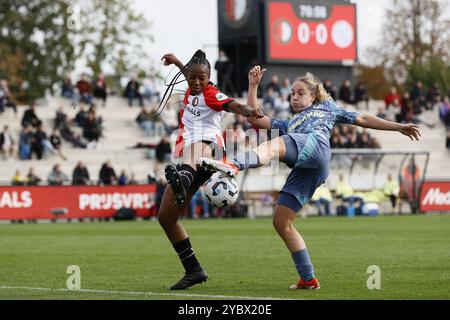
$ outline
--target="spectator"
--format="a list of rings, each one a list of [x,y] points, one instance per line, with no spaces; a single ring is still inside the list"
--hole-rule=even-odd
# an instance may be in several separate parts
[[[83,136],[89,143],[88,142],[88,147],[95,147],[97,142],[98,142],[100,136],[100,132],[99,125],[95,116],[93,112],[89,112],[88,117],[84,125],[83,130]]]
[[[26,181],[25,177],[22,176],[19,170],[17,170],[16,169],[15,174],[12,178],[12,182],[11,182],[13,186],[21,186],[25,185]]]
[[[336,86],[333,86],[332,82],[330,79],[326,79],[324,82],[324,87],[327,93],[330,94],[331,98],[336,101],[337,99],[337,90]]]
[[[19,158],[22,160],[27,160],[31,158],[31,147],[33,136],[30,126],[26,125],[22,130],[19,137]]]
[[[439,106],[439,116],[440,118],[447,127],[450,127],[450,107],[449,96],[445,96],[443,99],[443,100]]]
[[[67,160],[67,157],[63,155],[62,150],[62,144],[61,139],[58,128],[54,128],[52,134],[49,139],[50,144],[48,147],[48,148],[52,153],[57,154],[64,160]]]
[[[23,115],[21,123],[22,127],[26,127],[28,125],[32,125],[30,126],[36,127],[42,123],[42,121],[38,118],[36,114],[35,106],[36,105],[32,104],[29,109],[26,110]]]
[[[72,105],[75,105],[76,101],[76,95],[74,86],[72,82],[70,73],[66,73],[62,84],[62,96],[71,100],[72,101]]]
[[[55,127],[57,127],[59,128],[63,122],[68,121],[68,118],[65,112],[64,113],[64,108],[61,106],[59,106],[56,112],[54,123]]]
[[[32,167],[30,167],[26,178],[27,182],[27,185],[32,186],[38,185],[41,181],[41,180],[34,172],[34,168]]]
[[[171,151],[170,141],[168,136],[167,135],[163,135],[163,136],[156,148],[156,156],[157,160],[161,163],[166,161],[170,161]]]
[[[424,93],[423,92],[423,85],[421,81],[417,81],[410,93],[410,97],[414,104],[414,114],[420,114],[422,113],[422,109],[426,107],[426,97]]]
[[[130,178],[128,184],[131,185],[137,185],[138,183],[138,182],[135,178],[135,174],[132,172],[131,171]]]
[[[225,82],[226,78],[228,75],[228,70],[230,62],[228,57],[224,51],[220,49],[218,59],[215,63],[214,68],[217,71],[218,87],[221,92],[225,92]]]
[[[157,103],[160,100],[159,93],[157,89],[156,79],[152,74],[148,77],[143,79],[142,83],[143,91],[143,98],[148,100],[150,105],[152,104],[154,96],[155,97],[157,97]]]
[[[384,100],[385,104],[386,110],[391,112],[393,114],[394,118],[387,117],[392,121],[401,122],[401,98],[399,94],[398,95],[397,90],[395,87],[391,87],[390,91],[386,96]]]
[[[441,98],[441,93],[439,87],[437,83],[433,83],[429,89],[427,95],[426,99],[427,101],[427,109],[433,109],[434,105],[440,102]]]
[[[93,93],[94,97],[102,99],[104,107],[106,104],[107,94],[107,90],[105,78],[103,73],[99,73],[99,74],[94,84],[94,91]]]
[[[405,122],[409,122],[413,121],[414,110],[414,106],[413,102],[410,98],[410,93],[406,92],[402,95],[401,102],[401,119]]]
[[[330,190],[324,185],[320,185],[315,191],[311,199],[311,200],[316,206],[318,210],[318,215],[321,216],[323,215],[322,205],[323,205],[325,212],[326,217],[331,215],[331,208],[332,196]]]
[[[74,147],[85,148],[87,148],[87,146],[81,139],[80,135],[74,133],[71,129],[67,120],[65,122],[61,123],[59,130],[60,130],[61,136],[61,137],[67,141],[71,142]]]
[[[12,101],[11,93],[9,89],[7,81],[5,79],[1,79],[3,80],[0,80],[0,113],[3,113],[5,107],[11,107],[14,111],[14,112],[17,116],[17,108],[16,104]]]
[[[79,81],[77,82],[76,87],[78,91],[79,97],[79,102],[84,103],[91,105],[92,103],[92,89],[90,83],[88,82],[88,78],[86,74],[82,74],[82,75]]]
[[[275,118],[282,119],[288,119],[291,114],[290,107],[290,103],[287,96],[282,95],[281,99],[277,99],[276,98],[274,108],[275,106]]]
[[[265,89],[266,95],[269,89],[272,89],[274,93],[277,97],[279,97],[281,96],[281,87],[279,82],[279,78],[277,75],[273,75],[270,82],[266,85]]]
[[[397,211],[395,212],[398,213],[399,211],[397,207],[397,200],[399,195],[400,189],[399,185],[397,181],[393,179],[391,174],[389,174],[386,182],[384,186],[384,193],[390,200],[392,205],[392,209]]]
[[[154,119],[151,113],[148,109],[144,107],[138,115],[136,119],[136,121],[138,124],[140,128],[144,130],[144,134],[147,138],[148,137],[153,135],[155,130],[155,124]]]
[[[77,127],[83,128],[85,124],[88,117],[88,113],[84,105],[81,105],[79,110],[75,117],[74,121]]]
[[[290,79],[286,77],[287,78],[284,78],[281,88],[281,98],[285,97],[286,99],[290,96],[291,92],[292,86],[290,82]]]
[[[4,160],[8,160],[13,157],[14,151],[14,145],[15,143],[7,125],[5,125],[2,133],[0,133],[0,153],[1,153]]]
[[[344,182],[344,178],[342,174],[339,175],[339,180],[336,187],[335,194],[336,192],[336,197],[340,199],[344,199],[349,197],[353,195],[353,189],[345,180]]]
[[[279,99],[275,91],[271,86],[267,90],[262,102],[263,104],[263,109],[265,114],[270,117],[274,117],[275,109],[275,104],[277,103],[277,99]]]
[[[354,98],[357,109],[360,109],[360,105],[363,101],[365,104],[366,110],[370,109],[369,108],[369,98],[366,86],[361,82],[362,81],[358,82],[354,90]]]
[[[75,185],[86,185],[90,184],[90,178],[88,170],[82,161],[78,161],[78,162],[72,173],[72,184]]]
[[[339,100],[340,100],[347,104],[353,104],[354,100],[354,98],[352,94],[351,85],[351,84],[350,80],[344,80],[342,85],[339,91]]]
[[[109,159],[107,162],[103,164],[100,170],[99,175],[99,183],[103,185],[110,185],[114,184],[117,180],[117,177],[115,172],[113,168],[112,167],[111,162]]]
[[[119,177],[118,181],[118,185],[128,185],[129,183],[129,179],[127,175],[125,170],[122,170]]]
[[[47,179],[48,179],[49,186],[50,185],[63,185],[64,183],[69,181],[68,176],[64,173],[63,173],[59,164],[55,164],[52,170],[49,174]]]
[[[33,135],[31,146],[31,157],[33,153],[35,153],[38,160],[42,159],[42,158],[44,151],[45,141],[47,140],[47,136],[44,130],[42,129],[42,125],[40,124]]]
[[[202,217],[207,219],[210,215],[210,209],[209,204],[205,198],[205,197],[201,189],[199,189],[193,196],[190,203],[189,218],[194,219],[197,217],[197,210],[198,206],[200,206],[202,210]]]
[[[143,100],[142,96],[139,91],[140,85],[135,76],[133,76],[131,80],[128,83],[125,90],[125,97],[127,97],[129,106],[131,107],[134,98],[138,98],[141,108],[143,105]]]

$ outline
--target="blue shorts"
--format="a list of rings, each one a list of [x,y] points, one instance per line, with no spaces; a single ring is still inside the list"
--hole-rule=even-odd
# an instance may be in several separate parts
[[[307,134],[292,133],[282,136],[286,145],[287,153],[285,159],[289,167],[293,168],[287,180],[280,193],[278,204],[289,208],[297,213],[310,199],[314,193],[317,187],[324,183],[329,173],[329,166],[331,158],[331,154],[329,142],[313,134]]]

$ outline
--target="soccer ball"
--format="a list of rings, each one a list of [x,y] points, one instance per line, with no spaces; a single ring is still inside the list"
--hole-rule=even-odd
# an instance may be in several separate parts
[[[204,192],[207,199],[210,204],[217,208],[225,208],[230,206],[234,204],[238,198],[239,190],[238,186],[235,179],[230,177],[225,174],[221,172],[215,172],[211,177],[204,185]]]

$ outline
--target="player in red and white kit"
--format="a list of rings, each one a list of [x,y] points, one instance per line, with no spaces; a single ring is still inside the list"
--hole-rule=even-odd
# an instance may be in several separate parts
[[[181,113],[180,133],[176,143],[175,154],[182,157],[182,164],[177,166],[170,164],[165,169],[166,178],[169,184],[165,191],[158,215],[159,221],[177,253],[185,269],[186,275],[169,289],[174,290],[182,290],[198,283],[205,282],[209,277],[200,265],[194,254],[187,232],[178,221],[180,215],[189,203],[192,197],[201,185],[211,177],[212,173],[197,166],[198,158],[203,157],[217,157],[222,158],[220,153],[223,152],[223,144],[221,128],[222,111],[232,112],[248,117],[262,117],[260,110],[240,103],[220,92],[210,81],[211,66],[203,51],[198,50],[186,66],[173,54],[165,54],[162,59],[166,66],[174,64],[182,71],[186,78],[189,88],[184,97],[184,108]]]

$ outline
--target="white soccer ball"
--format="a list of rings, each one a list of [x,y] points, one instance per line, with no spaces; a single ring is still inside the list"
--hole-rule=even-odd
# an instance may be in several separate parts
[[[225,208],[230,206],[234,204],[238,198],[239,190],[236,180],[232,178],[221,172],[215,172],[211,177],[204,185],[204,192],[207,199],[210,204],[217,208]]]

